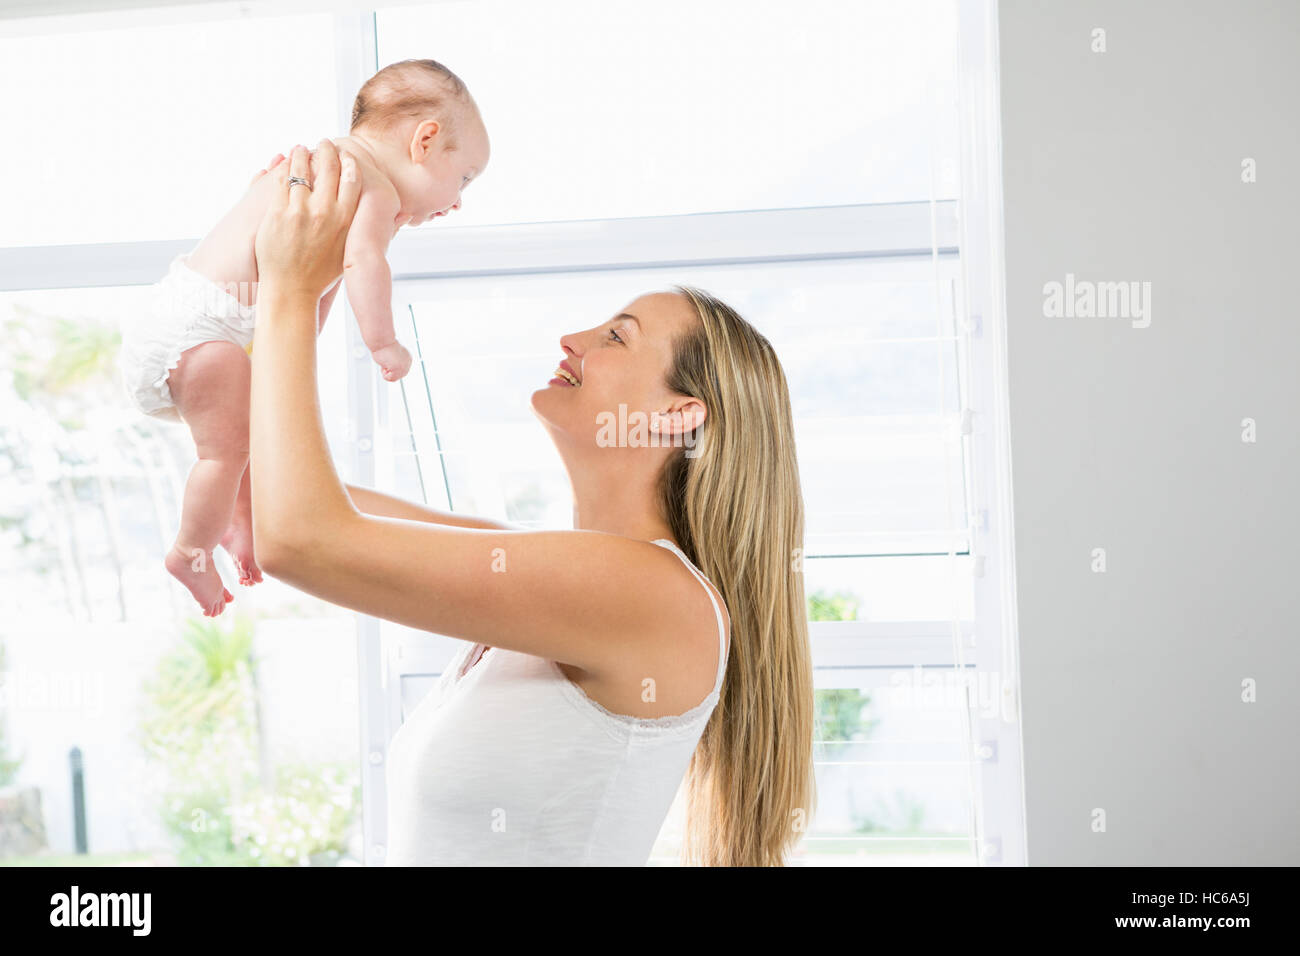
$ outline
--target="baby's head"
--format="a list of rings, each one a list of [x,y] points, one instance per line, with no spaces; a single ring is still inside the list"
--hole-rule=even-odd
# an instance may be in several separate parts
[[[461,190],[483,171],[489,156],[489,141],[479,111],[462,80],[443,65],[429,58],[396,62],[379,71],[364,84],[354,101],[350,134],[374,148],[400,195],[403,214],[410,216],[409,225],[416,225],[461,207]]]

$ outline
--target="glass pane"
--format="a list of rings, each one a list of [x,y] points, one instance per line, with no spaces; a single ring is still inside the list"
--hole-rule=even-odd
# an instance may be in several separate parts
[[[844,2],[840,0],[709,0],[671,0],[634,6],[594,0],[476,0],[397,7],[377,12],[379,63],[433,56],[463,78],[482,110],[493,146],[488,171],[467,192],[456,225],[586,219],[951,198],[956,195],[955,5],[947,0]]]
[[[910,555],[902,557],[887,556],[856,558],[821,557],[813,555],[804,562],[805,595],[810,607],[810,620],[825,620],[892,622],[974,620],[974,582],[969,557]]]
[[[955,670],[939,668],[909,670],[818,670],[815,674],[818,727],[816,757],[819,808],[803,845],[802,862],[806,865],[976,865],[973,818],[971,749],[964,729],[962,684]]]
[[[332,21],[329,15],[246,18],[162,24],[135,13],[122,28],[0,38],[0,89],[24,92],[0,97],[0,127],[22,131],[22,148],[9,148],[3,164],[7,181],[23,183],[22,189],[6,191],[4,216],[0,218],[0,246],[118,242],[202,237],[242,194],[249,180],[274,153],[340,133]]]
[[[523,276],[465,278],[398,283],[398,301],[408,302],[414,322],[400,333],[417,344],[424,361],[406,378],[390,407],[391,439],[386,443],[401,494],[427,495],[431,504],[460,510],[538,527],[569,528],[572,516],[569,483],[551,441],[530,411],[529,395],[544,386],[562,355],[560,335],[601,324],[640,294],[679,282],[701,286],[727,301],[771,340],[782,362],[791,391],[807,516],[808,555],[924,554],[966,550],[962,445],[954,439],[959,406],[952,300],[947,281],[936,284],[931,260],[866,259]]]
[[[176,531],[181,490],[195,451],[185,428],[140,416],[127,404],[114,371],[120,320],[146,306],[147,286],[13,293],[0,296],[0,327],[9,346],[0,355],[0,554],[4,708],[0,713],[0,786],[13,783],[32,812],[6,846],[6,863],[149,864],[329,865],[361,855],[354,615],[267,578],[252,589],[237,586],[226,552],[217,550],[217,565],[236,601],[218,620],[206,619],[161,564]],[[323,366],[343,370],[342,322],[327,324],[321,346]],[[327,423],[342,421],[343,406],[326,386]],[[81,791],[85,845],[79,846],[75,809]]]

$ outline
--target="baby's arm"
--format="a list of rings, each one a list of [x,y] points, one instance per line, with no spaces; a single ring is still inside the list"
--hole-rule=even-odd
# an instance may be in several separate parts
[[[345,243],[344,284],[363,339],[375,362],[381,366],[385,380],[395,381],[406,375],[411,365],[411,355],[396,339],[392,311],[392,276],[386,257],[387,248],[396,231],[396,218],[400,209],[400,203],[394,191],[375,188],[363,192]]]

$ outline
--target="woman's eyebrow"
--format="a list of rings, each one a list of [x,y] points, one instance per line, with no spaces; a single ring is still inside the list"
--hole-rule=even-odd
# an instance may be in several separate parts
[[[631,320],[637,324],[639,330],[641,329],[641,325],[637,317],[629,313],[624,312],[615,317],[616,320],[625,318]]]

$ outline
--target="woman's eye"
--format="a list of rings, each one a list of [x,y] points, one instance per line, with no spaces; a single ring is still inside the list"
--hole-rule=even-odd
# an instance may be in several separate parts
[[[621,343],[623,340],[618,336],[616,331],[611,328],[610,334],[613,338]]]

